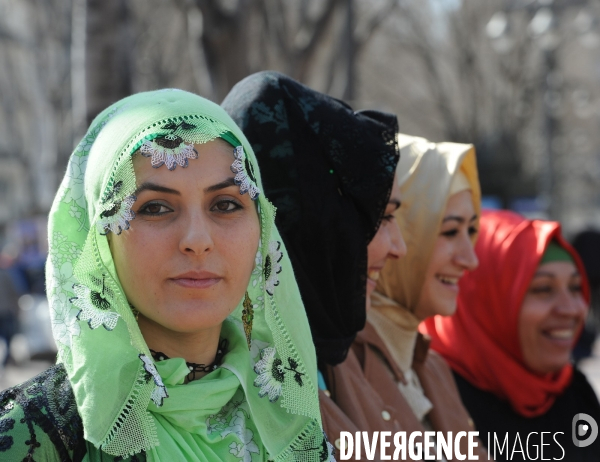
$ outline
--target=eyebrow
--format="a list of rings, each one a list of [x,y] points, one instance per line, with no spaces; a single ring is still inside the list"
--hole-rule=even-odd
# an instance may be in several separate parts
[[[465,222],[465,218],[461,216],[450,215],[443,218],[442,223],[444,223],[450,221],[456,221],[461,224]],[[477,219],[477,214],[474,214],[469,221],[470,222],[471,222]]]
[[[545,271],[537,271],[534,275],[534,277],[538,277],[541,276],[555,278],[556,276],[554,273]],[[578,271],[574,271],[571,275],[570,277],[579,277],[581,276],[579,272]]]
[[[213,192],[230,187],[236,185],[235,182],[234,177],[230,177],[225,180],[221,182],[211,186],[205,188],[204,192],[207,193]]]
[[[395,206],[394,210],[396,210],[400,208],[401,206],[401,201],[395,199],[391,199],[388,201],[388,205],[390,205],[390,204]]]
[[[148,191],[152,191],[159,192],[181,196],[180,191],[160,185],[155,183],[149,182],[145,182],[136,189],[134,194],[138,196],[141,192]],[[230,177],[225,180],[204,189],[204,193],[209,193],[213,192],[230,187],[235,185],[234,177]]]
[[[155,183],[149,182],[144,182],[136,189],[134,194],[137,195],[144,191],[150,191],[161,192],[169,194],[172,194],[180,196],[181,194],[180,192],[174,189],[162,186]]]

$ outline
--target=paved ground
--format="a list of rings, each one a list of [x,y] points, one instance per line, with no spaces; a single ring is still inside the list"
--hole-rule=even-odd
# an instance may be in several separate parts
[[[2,390],[25,381],[43,371],[50,366],[50,362],[40,361],[31,361],[18,367],[10,364],[0,373],[0,390]]]

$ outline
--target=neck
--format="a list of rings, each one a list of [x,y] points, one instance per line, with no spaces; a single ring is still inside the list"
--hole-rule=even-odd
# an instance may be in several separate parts
[[[170,358],[182,358],[187,362],[209,365],[215,360],[221,329],[221,324],[195,332],[177,332],[160,325],[145,317],[140,313],[138,319],[138,324],[142,334],[149,348],[153,350],[162,352]]]

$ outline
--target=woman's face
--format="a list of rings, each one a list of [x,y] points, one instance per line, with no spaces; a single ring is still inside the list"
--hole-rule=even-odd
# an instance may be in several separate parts
[[[239,187],[235,185],[230,167],[234,159],[232,147],[221,139],[195,146],[199,158],[190,160],[187,168],[178,167],[172,172],[165,167],[153,168],[148,158],[136,155],[133,162],[137,181],[136,202],[132,208],[136,215],[128,231],[109,239],[118,275],[128,300],[140,312],[139,325],[144,333],[144,324],[152,329],[180,333],[199,333],[208,329],[219,329],[222,322],[235,308],[245,293],[254,264],[260,233],[259,220],[256,207],[247,194],[240,196]]]
[[[452,195],[448,200],[439,233],[436,239],[421,291],[417,307],[414,314],[418,319],[422,320],[435,315],[449,316],[455,312],[457,304],[458,289],[458,282],[465,272],[475,269],[479,263],[474,251],[473,238],[477,231],[475,226],[477,218],[473,205],[472,196],[470,190],[465,190]]]
[[[573,262],[549,262],[539,266],[531,282],[521,307],[518,322],[518,333],[524,361],[528,368],[540,374],[544,374],[558,371],[568,363],[578,335],[583,325],[588,308],[582,293],[582,279]]]
[[[366,299],[366,308],[370,309],[370,295],[375,289],[380,272],[388,258],[399,258],[405,255],[407,250],[396,219],[394,213],[400,206],[400,189],[395,178],[394,178],[394,185],[380,226],[376,234],[368,246],[368,267]]]

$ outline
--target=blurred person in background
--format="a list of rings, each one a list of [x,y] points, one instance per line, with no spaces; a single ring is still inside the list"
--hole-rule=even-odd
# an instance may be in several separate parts
[[[218,105],[185,91],[163,90],[132,95],[114,104],[98,115],[74,152],[50,212],[47,281],[54,337],[59,349],[58,364],[33,379],[0,393],[0,459],[50,461],[184,461],[286,461],[301,453],[301,461],[326,462],[332,454],[321,427],[317,390],[317,368],[309,327],[287,253],[274,223],[274,209],[261,192],[260,173],[249,142],[228,115]],[[69,196],[75,194],[86,199],[73,206]],[[270,271],[254,271],[259,258]],[[254,282],[264,274],[267,286]]]
[[[592,355],[593,351],[593,346],[597,336],[600,317],[600,232],[591,230],[580,232],[576,235],[572,242],[573,246],[578,253],[585,268],[589,283],[591,300],[590,305],[590,313],[581,335],[573,351],[573,357],[576,362]]]
[[[6,247],[7,254],[14,254],[10,268],[11,274],[18,290],[22,295],[23,293],[45,295],[44,265],[47,257],[47,236],[45,230],[47,226],[47,221],[45,217],[28,217],[30,218],[15,220],[8,228],[8,243]]]
[[[265,192],[277,208],[276,222],[288,250],[312,331],[320,372],[319,393],[324,428],[330,440],[340,450],[340,432],[402,431],[405,414],[397,405],[402,398],[386,367],[376,362],[376,380],[369,380],[351,346],[357,333],[364,327],[369,295],[375,285],[373,273],[389,259],[402,258],[406,250],[394,214],[401,201],[394,175],[398,154],[396,139],[398,127],[395,116],[374,111],[355,112],[345,103],[315,91],[279,73],[263,72],[247,77],[233,88],[222,105],[243,130],[255,150],[261,171]]]
[[[457,313],[450,317],[438,317],[425,321],[426,332],[432,337],[432,348],[442,354],[452,368],[464,403],[475,421],[480,437],[496,460],[534,460],[597,461],[600,453],[600,440],[596,440],[591,446],[579,448],[572,442],[573,417],[584,412],[600,423],[600,407],[596,395],[585,377],[570,361],[572,350],[585,322],[590,296],[585,270],[577,253],[562,237],[559,222],[530,220],[510,211],[485,211],[482,216],[476,250],[480,266],[461,280]],[[499,448],[507,438],[507,447]],[[587,424],[588,436],[593,429]]]
[[[0,254],[0,366],[5,365],[9,357],[9,348],[11,339],[18,331],[18,300],[19,296],[8,268],[10,262],[5,259]]]
[[[420,323],[435,316],[451,316],[455,311],[458,292],[457,285],[462,276],[476,268],[478,262],[474,250],[480,214],[480,189],[473,145],[450,143],[433,143],[425,139],[400,134],[398,138],[401,156],[396,173],[403,205],[395,213],[407,246],[406,258],[387,262],[378,278],[377,287],[371,297],[371,309],[368,313],[367,328],[358,336],[355,348],[371,362],[381,361],[383,348],[376,340],[378,334],[391,356],[385,359],[401,372],[396,385],[403,397],[408,431],[423,431],[430,430],[446,432],[474,431],[473,423],[462,403],[448,365],[438,354],[429,350],[429,341],[417,331]],[[485,449],[479,441],[476,455],[487,460]],[[461,441],[463,454],[468,446],[466,441]]]

